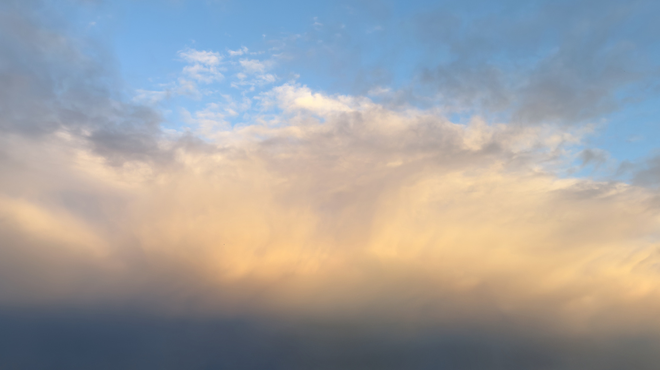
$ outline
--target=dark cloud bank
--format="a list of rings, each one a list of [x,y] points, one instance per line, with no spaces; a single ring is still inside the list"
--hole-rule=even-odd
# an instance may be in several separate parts
[[[9,314],[5,312],[0,319],[0,360],[3,368],[14,369],[259,369],[498,369],[506,370],[529,369],[655,369],[660,356],[657,352],[658,338],[637,335],[623,338],[565,337],[516,330],[515,325],[508,323],[490,329],[462,327],[430,327],[413,330],[383,323],[370,323],[368,319],[353,322],[349,321],[305,322],[302,318],[293,323],[245,319],[224,320],[180,318],[164,318],[135,314],[111,314],[97,315],[86,313]]]
[[[343,318],[275,317],[253,314],[234,314],[229,318],[200,315],[149,314],[149,310],[117,308],[62,308],[66,303],[50,309],[38,304],[9,306],[0,311],[0,369],[343,369],[500,369],[504,370],[543,369],[579,370],[657,369],[660,362],[660,339],[655,332],[568,334],[525,318],[507,315],[486,324],[464,322],[408,325],[394,320],[361,314]],[[63,129],[114,167],[129,161],[142,161],[166,167],[173,157],[173,149],[159,147],[159,115],[154,110],[123,101],[110,67],[89,49],[75,45],[65,30],[43,27],[43,15],[36,11],[45,5],[38,2],[4,1],[0,6],[0,135],[24,139],[38,146]],[[590,64],[615,52],[614,71],[626,64],[616,47],[602,49],[602,41],[588,40],[582,45],[569,33],[564,42],[570,45],[533,69],[525,86],[516,88],[527,96],[516,111],[521,120],[552,119],[551,111],[533,108],[550,99],[569,118],[578,120],[611,109],[611,86],[637,80],[629,74],[602,70],[588,71]],[[501,78],[484,65],[483,56],[456,51],[466,61],[428,71],[424,78],[450,89],[446,92],[470,101],[479,98],[463,90],[479,81]],[[6,238],[0,242],[4,280],[0,285],[0,293],[11,297],[13,288],[23,286],[8,280],[20,275],[9,273],[12,253],[17,254],[13,244],[26,246],[30,243]],[[13,183],[5,176],[16,167],[7,147],[0,149],[3,192],[11,195]],[[640,182],[656,182],[658,164],[654,162],[637,176]],[[93,201],[80,203],[83,190],[73,194],[70,208],[93,207]],[[592,26],[604,30],[601,38],[608,39],[607,22],[618,22],[614,15]],[[584,77],[568,86],[561,86],[564,74],[578,74]],[[190,138],[174,144],[202,150],[203,144]],[[496,80],[484,99],[497,104]],[[563,12],[541,20],[536,32],[545,24],[565,17]],[[600,3],[585,3],[573,17],[586,12],[588,6],[600,7]],[[436,21],[425,15],[424,28]],[[93,266],[81,274],[94,276]],[[592,86],[599,91],[590,92],[585,86]],[[642,9],[649,3],[634,3]],[[466,40],[457,40],[454,49]],[[573,104],[588,110],[573,109]]]

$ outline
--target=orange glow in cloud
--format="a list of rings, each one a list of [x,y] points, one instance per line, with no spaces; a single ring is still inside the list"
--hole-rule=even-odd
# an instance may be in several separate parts
[[[646,189],[620,183],[604,183],[553,176],[552,167],[561,164],[564,144],[580,141],[580,134],[540,127],[524,129],[506,125],[484,125],[477,117],[468,125],[452,124],[436,112],[417,111],[393,112],[362,98],[322,96],[297,85],[284,85],[269,97],[285,111],[279,122],[210,133],[206,143],[177,147],[175,139],[163,139],[161,147],[175,154],[168,163],[128,162],[121,167],[111,167],[64,133],[48,142],[31,143],[15,137],[2,138],[16,158],[29,154],[30,173],[16,170],[3,187],[14,195],[0,198],[2,253],[3,305],[55,304],[139,304],[156,311],[211,315],[232,315],[249,312],[257,315],[338,317],[366,315],[418,323],[489,322],[505,316],[525,317],[552,330],[572,332],[658,329],[658,214],[655,195]],[[67,193],[83,194],[84,201],[72,202]],[[60,175],[50,178],[54,167]]]

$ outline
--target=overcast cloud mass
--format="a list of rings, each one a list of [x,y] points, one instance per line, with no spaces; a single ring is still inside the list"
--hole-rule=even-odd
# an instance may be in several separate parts
[[[658,6],[654,1],[416,2],[408,7],[396,2],[362,2],[312,6],[283,2],[272,15],[271,5],[252,3],[256,34],[220,47],[158,34],[145,12],[137,17],[148,23],[130,38],[152,40],[141,47],[153,62],[144,70],[125,53],[130,42],[121,36],[135,14],[150,9],[166,31],[170,14],[179,14],[183,26],[196,7],[219,17],[245,17],[245,10],[234,2],[148,1],[119,5],[93,1],[0,0],[0,368],[19,369],[656,369],[660,360],[660,160],[656,135],[659,66]],[[164,61],[155,60],[161,44],[173,50]],[[299,24],[277,19],[295,13]],[[104,32],[92,32],[110,21]],[[275,24],[280,33],[265,30]]]

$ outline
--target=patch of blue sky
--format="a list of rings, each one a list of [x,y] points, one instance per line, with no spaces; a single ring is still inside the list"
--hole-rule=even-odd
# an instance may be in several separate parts
[[[660,141],[660,99],[654,98],[628,106],[610,115],[607,124],[603,125],[598,134],[590,137],[587,144],[601,148],[606,148],[613,157],[622,160],[636,161],[651,155],[657,155]]]

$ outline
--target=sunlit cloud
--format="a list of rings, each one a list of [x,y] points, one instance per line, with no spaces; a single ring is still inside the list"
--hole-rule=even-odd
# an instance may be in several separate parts
[[[183,278],[191,291],[204,290],[192,312],[223,312],[243,309],[316,314],[368,314],[375,304],[383,315],[412,315],[418,320],[480,320],[499,315],[535,315],[571,330],[591,325],[605,329],[622,324],[610,319],[599,322],[596,317],[612,314],[623,295],[633,316],[624,315],[620,321],[657,326],[653,313],[659,299],[654,285],[657,278],[658,209],[651,206],[656,193],[630,185],[557,178],[551,169],[564,161],[565,147],[581,138],[558,129],[484,125],[478,118],[463,126],[427,111],[391,111],[364,98],[322,95],[302,86],[286,85],[273,89],[272,96],[285,116],[281,126],[250,125],[232,130],[216,126],[223,118],[212,106],[195,117],[211,141],[187,147],[164,138],[160,150],[172,151],[174,161],[166,166],[139,161],[112,168],[84,146],[63,138],[52,141],[50,150],[62,157],[59,172],[73,174],[52,189],[48,185],[2,203],[4,217],[17,225],[6,238],[27,239],[36,250],[58,248],[64,260],[74,250],[80,263],[106,266],[98,272],[118,300],[124,295],[141,294],[135,279],[149,289],[166,289],[158,281]],[[60,194],[84,188],[91,208],[71,208]],[[154,308],[178,307],[180,298],[173,291],[154,302]],[[244,300],[238,292],[268,286],[268,292]],[[48,172],[33,170],[28,176],[45,178]],[[22,254],[19,244],[4,251]],[[117,196],[129,203],[117,207]],[[17,289],[29,296],[30,286]],[[455,303],[441,309],[447,298]],[[29,181],[16,174],[15,182]],[[138,254],[142,262],[131,261]]]
[[[286,70],[305,54],[313,61],[353,48],[341,41],[327,42],[320,33],[336,24],[330,16],[301,18],[310,31],[281,37],[260,48],[241,41],[220,48],[175,46],[170,57],[173,71],[149,88],[127,87],[101,49],[78,40],[70,31],[44,21],[30,5],[13,2],[0,6],[0,82],[0,210],[0,323],[17,320],[7,333],[28,333],[16,340],[26,353],[47,352],[39,341],[79,330],[104,333],[108,326],[126,335],[101,334],[109,343],[90,343],[92,363],[106,363],[113,369],[163,362],[229,368],[236,358],[237,368],[455,369],[518,368],[576,369],[655,368],[660,337],[660,228],[659,159],[652,153],[634,163],[617,158],[616,148],[601,147],[609,115],[645,93],[630,92],[649,79],[649,66],[625,55],[633,47],[610,31],[628,18],[614,7],[581,28],[567,20],[572,38],[547,41],[543,32],[552,16],[530,11],[535,28],[516,12],[511,28],[488,17],[491,33],[478,32],[472,22],[445,12],[423,12],[398,23],[388,21],[388,9],[373,9],[369,39],[384,36],[397,27],[414,34],[426,52],[450,55],[418,67],[406,86],[382,79],[343,91]],[[67,327],[49,332],[50,324],[21,324],[30,314]],[[527,26],[530,38],[557,47],[536,49],[531,41],[512,37]],[[11,356],[0,350],[0,366],[29,361]],[[493,48],[494,32],[515,41]],[[617,173],[608,177],[591,176],[588,171]],[[64,349],[41,355],[55,359]]]

